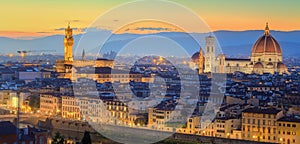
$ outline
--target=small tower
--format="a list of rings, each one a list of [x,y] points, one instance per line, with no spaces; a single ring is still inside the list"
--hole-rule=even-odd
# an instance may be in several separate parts
[[[82,59],[83,61],[86,60],[85,50],[83,48],[82,55]]]
[[[204,72],[204,57],[203,52],[201,46],[200,49],[199,53],[198,66],[198,74],[203,74]]]
[[[65,30],[64,46],[64,60],[68,62],[72,62],[73,60],[72,48],[74,43],[74,40],[72,34],[72,29],[70,27],[70,23],[67,28]]]
[[[210,36],[206,37],[206,42],[205,57],[205,71],[203,72],[214,72],[215,60],[216,60],[215,57],[215,38],[213,36]]]

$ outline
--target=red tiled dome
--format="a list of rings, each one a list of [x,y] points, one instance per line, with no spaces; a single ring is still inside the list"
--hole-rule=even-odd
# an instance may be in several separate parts
[[[281,48],[279,44],[275,38],[270,35],[270,33],[268,25],[267,24],[264,35],[259,38],[254,45],[252,49],[252,56],[253,54],[262,53],[268,53],[281,54],[282,52]]]
[[[264,68],[263,64],[261,62],[257,62],[256,64],[255,62],[254,68]]]
[[[199,58],[199,52],[195,52],[197,53],[193,54],[191,58],[193,62],[198,62]]]
[[[278,62],[277,64],[277,68],[280,69],[286,69],[286,67],[282,62]]]

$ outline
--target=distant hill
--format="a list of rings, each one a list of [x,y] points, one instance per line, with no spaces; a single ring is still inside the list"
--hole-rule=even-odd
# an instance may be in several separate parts
[[[229,57],[246,57],[250,55],[252,46],[255,42],[263,33],[263,31],[260,31],[216,31],[214,34],[218,40],[223,52]],[[86,53],[92,53],[94,54],[99,52],[99,48],[102,42],[99,42],[99,40],[103,39],[107,36],[111,35],[111,36],[101,50],[101,53],[105,53],[111,51],[118,51],[124,47],[127,44],[141,35],[135,34],[116,34],[112,35],[106,31],[101,31],[89,35],[89,39],[83,38],[80,42],[80,46],[78,43],[82,35],[74,35],[75,42],[74,51],[78,45],[77,51],[81,53],[83,47],[86,51]],[[16,51],[21,50],[56,50],[55,54],[63,54],[63,41],[64,35],[54,35],[46,37],[29,40],[12,39],[10,38],[0,37],[0,54],[7,54],[12,53],[16,54]],[[169,33],[163,33],[151,34],[152,36],[156,36],[165,37],[175,41],[180,45],[191,55],[200,49],[196,41],[198,40],[203,48],[205,45],[205,37],[210,34],[204,34],[196,33],[188,34],[177,32],[171,32]],[[300,57],[300,31],[283,32],[279,31],[271,31],[271,33],[279,42],[282,48],[284,57],[292,56],[296,57]],[[145,45],[151,45],[151,43],[145,43]],[[139,49],[143,50],[142,45]],[[197,39],[194,41],[193,37]],[[143,35],[144,36],[150,36],[150,35]]]

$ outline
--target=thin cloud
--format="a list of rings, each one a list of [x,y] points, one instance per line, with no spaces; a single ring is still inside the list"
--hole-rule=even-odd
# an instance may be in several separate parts
[[[71,22],[81,22],[81,20],[71,20]]]
[[[169,28],[155,27],[137,27],[139,28],[135,28],[135,30],[144,31],[169,31],[173,30]]]

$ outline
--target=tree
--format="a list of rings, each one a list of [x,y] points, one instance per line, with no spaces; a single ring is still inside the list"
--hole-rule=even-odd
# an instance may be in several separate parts
[[[64,140],[65,141],[63,136],[61,136],[59,132],[56,132],[54,138],[52,138],[52,144],[64,144]]]
[[[33,94],[30,96],[29,105],[32,109],[38,109],[40,106],[40,99],[39,94]]]
[[[92,144],[90,134],[90,132],[86,131],[85,130],[84,136],[81,142],[83,144]]]

